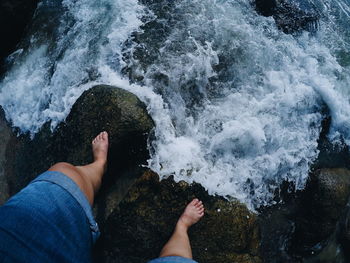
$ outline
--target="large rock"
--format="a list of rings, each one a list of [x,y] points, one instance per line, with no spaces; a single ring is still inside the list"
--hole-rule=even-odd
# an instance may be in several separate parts
[[[200,262],[226,263],[230,262],[243,263],[256,263],[261,262],[259,255],[259,231],[256,219],[256,215],[249,211],[246,206],[236,201],[228,201],[220,197],[208,195],[204,188],[197,184],[189,185],[182,181],[177,183],[171,178],[159,182],[159,176],[151,172],[146,172],[132,187],[117,209],[110,216],[105,224],[97,258],[104,256],[105,262],[123,262],[134,263],[145,262],[150,259],[158,257],[160,251],[171,235],[177,220],[187,203],[196,196],[204,202],[206,212],[202,220],[191,228],[189,233],[193,251],[194,258]]]
[[[308,0],[255,0],[255,4],[257,12],[262,15],[267,16],[272,16],[275,20],[278,27],[286,33],[293,33],[301,31],[301,30],[314,31],[318,28],[318,22],[320,15],[316,8],[312,2]]]
[[[86,90],[73,106],[71,111],[66,120],[52,133],[49,128],[48,122],[32,140],[26,135],[19,136],[19,147],[8,154],[8,168],[6,172],[10,188],[10,195],[13,195],[39,174],[43,172],[55,163],[63,161],[78,165],[86,164],[92,161],[91,141],[99,132],[104,130],[108,131],[110,140],[108,164],[108,171],[104,178],[96,209],[98,210],[99,217],[104,218],[107,211],[111,211],[126,190],[128,185],[134,181],[134,177],[140,175],[141,165],[145,164],[148,158],[147,141],[149,134],[154,126],[153,121],[148,114],[145,105],[133,94],[117,87],[102,85]]]

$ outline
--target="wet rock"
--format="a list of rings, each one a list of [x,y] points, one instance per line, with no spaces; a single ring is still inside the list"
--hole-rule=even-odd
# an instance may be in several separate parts
[[[343,138],[341,138],[335,142],[332,142],[328,137],[330,130],[332,119],[329,112],[328,106],[323,113],[325,117],[322,122],[320,136],[318,140],[318,145],[319,155],[315,161],[312,165],[311,169],[316,170],[324,168],[335,168],[342,167],[350,169],[350,163],[349,161],[350,157],[350,153],[349,146],[345,142]]]
[[[296,263],[300,262],[292,255],[290,255],[288,250],[290,245],[290,240],[294,232],[295,228],[295,224],[294,220],[296,211],[295,203],[294,200],[287,203],[282,204],[264,208],[259,215],[259,224],[261,231],[261,254],[265,262],[272,263]]]
[[[52,134],[49,123],[45,124],[39,133],[31,141],[28,135],[22,135],[18,138],[21,142],[15,151],[9,153],[9,165],[8,169],[10,189],[10,195],[15,194],[39,174],[43,172],[55,163],[64,161],[77,165],[87,164],[92,161],[91,140],[101,131],[105,130],[109,132],[110,143],[107,175],[105,175],[100,195],[97,202],[96,210],[101,218],[105,218],[105,213],[112,210],[116,202],[121,199],[129,184],[135,180],[134,176],[139,176],[142,164],[146,164],[148,158],[147,139],[154,125],[153,121],[148,114],[145,105],[133,94],[117,87],[101,85],[85,91],[73,106],[71,111],[66,120]]]
[[[7,200],[9,196],[8,189],[8,185],[7,180],[5,176],[6,155],[5,155],[11,136],[11,129],[5,118],[5,115],[3,110],[1,106],[0,107],[0,139],[1,137],[0,144],[0,205],[1,205]]]
[[[329,237],[335,232],[337,223],[340,219],[344,211],[350,195],[350,171],[346,169],[338,168],[336,169],[321,169],[312,174],[306,188],[302,194],[300,200],[300,207],[297,213],[295,231],[292,242],[294,253],[306,256],[314,254],[320,251],[325,245]]]
[[[30,22],[36,8],[38,0],[2,0],[0,3],[0,35],[2,36],[2,40],[0,43],[0,63],[2,64],[4,58],[14,51],[15,51],[17,45],[21,39],[23,35],[26,28]]]
[[[346,215],[347,202],[350,195],[350,170],[339,168],[331,169],[320,169],[310,174],[309,180],[305,189],[301,191],[297,191],[289,195],[282,203],[269,207],[262,208],[259,215],[259,224],[261,232],[261,254],[265,262],[274,263],[284,262],[285,263],[312,263],[349,262],[343,259],[345,249],[340,249],[339,237],[343,238],[343,247],[350,243],[347,243],[348,223]]]
[[[292,33],[299,32],[302,30],[312,31],[310,32],[316,31],[318,26],[318,22],[320,15],[316,8],[312,2],[308,0],[255,0],[255,4],[257,12],[262,15],[267,16],[272,16],[275,20],[278,27],[286,33]]]
[[[346,207],[346,210],[342,216],[342,217],[339,224],[337,234],[338,243],[341,247],[344,254],[344,257],[348,260],[345,262],[350,262],[350,203],[349,201]]]
[[[237,201],[228,201],[218,196],[209,196],[205,189],[198,184],[189,185],[182,181],[177,183],[171,178],[159,182],[159,176],[149,171],[136,181],[116,210],[110,216],[105,225],[100,245],[103,249],[100,253],[99,258],[104,257],[105,262],[145,262],[150,259],[157,257],[161,249],[171,235],[177,220],[187,203],[195,197],[204,201],[206,213],[202,220],[192,227],[189,232],[194,258],[200,262],[212,262],[219,263],[236,262],[255,263],[262,262],[259,256],[259,230],[255,214],[251,213],[245,206]]]

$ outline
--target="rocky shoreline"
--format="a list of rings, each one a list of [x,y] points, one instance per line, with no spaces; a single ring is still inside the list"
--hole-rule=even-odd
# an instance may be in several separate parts
[[[235,200],[230,201],[221,197],[209,195],[203,187],[195,183],[190,185],[184,182],[177,183],[170,177],[159,182],[159,176],[141,166],[148,160],[147,141],[151,135],[154,124],[144,105],[135,95],[116,87],[101,85],[87,90],[76,102],[67,118],[54,132],[50,132],[50,123],[45,124],[32,141],[28,135],[15,136],[2,111],[0,118],[0,133],[2,137],[0,156],[0,202],[4,202],[8,197],[16,193],[40,173],[56,162],[65,161],[75,164],[83,164],[91,161],[90,139],[101,130],[106,130],[110,133],[109,168],[95,206],[94,211],[103,233],[94,253],[99,262],[144,262],[155,257],[171,233],[176,220],[187,202],[194,197],[202,199],[206,207],[206,215],[202,221],[191,230],[191,238],[195,257],[200,262],[235,262],[239,263],[278,262],[307,262],[304,258],[312,259],[316,257],[317,261],[309,262],[330,262],[329,257],[336,258],[335,252],[324,261],[316,256],[325,254],[331,243],[341,251],[350,244],[347,205],[350,194],[350,171],[344,168],[319,169],[311,173],[309,181],[304,191],[294,192],[292,185],[282,186],[278,197],[280,201],[277,205],[263,208],[256,214],[249,211],[246,206]]]
[[[250,212],[245,205],[235,200],[229,200],[216,196],[210,196],[199,184],[176,183],[171,177],[160,182],[157,175],[142,166],[148,158],[147,141],[152,133],[154,124],[144,105],[135,95],[116,87],[101,85],[90,89],[83,94],[74,105],[68,117],[53,133],[50,129],[50,123],[46,123],[32,140],[28,134],[18,136],[6,119],[0,106],[0,205],[30,182],[35,177],[56,162],[65,161],[75,164],[83,164],[91,161],[90,139],[103,129],[110,133],[109,168],[95,206],[94,211],[102,231],[102,236],[95,249],[94,256],[97,262],[144,262],[156,256],[170,235],[176,220],[186,203],[194,197],[202,199],[206,207],[206,215],[201,222],[193,227],[190,234],[195,258],[200,262],[207,263],[253,263],[266,262],[345,263],[350,261],[350,210],[348,202],[350,193],[349,149],[345,144],[333,145],[328,141],[327,136],[331,120],[329,116],[325,118],[321,135],[318,142],[320,154],[311,169],[307,187],[302,191],[296,192],[290,183],[286,182],[276,194],[277,205],[261,208],[258,214]],[[251,1],[259,14],[273,17],[278,28],[286,33],[297,34],[303,30],[315,32],[318,26],[319,13],[310,1],[268,0]],[[5,71],[4,58],[14,51],[29,24],[38,0],[2,1],[2,35],[7,35],[7,30],[15,32],[2,45],[0,74]],[[159,5],[154,2],[146,4],[160,17],[167,15]],[[144,33],[137,38],[147,38],[153,31],[153,24],[145,24],[143,28]],[[133,79],[132,68],[128,73]]]

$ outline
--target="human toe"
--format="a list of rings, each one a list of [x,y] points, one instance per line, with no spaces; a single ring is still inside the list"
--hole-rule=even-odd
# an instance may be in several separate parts
[[[101,135],[103,140],[107,140],[108,138],[108,133],[105,131],[103,131]]]
[[[196,206],[198,204],[199,200],[196,198],[192,200],[190,204],[194,206]]]
[[[194,205],[197,207],[199,207],[203,205],[202,202],[203,201],[199,201]]]

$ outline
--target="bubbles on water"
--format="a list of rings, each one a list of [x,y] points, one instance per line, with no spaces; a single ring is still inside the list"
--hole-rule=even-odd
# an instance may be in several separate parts
[[[274,19],[258,16],[248,0],[233,1],[229,0],[137,1],[104,0],[98,2],[91,0],[64,0],[56,11],[53,22],[36,31],[30,39],[28,48],[17,54],[12,67],[0,84],[0,103],[5,109],[7,118],[24,131],[36,132],[44,122],[51,120],[52,128],[68,115],[70,108],[83,91],[96,83],[105,83],[118,86],[133,92],[143,100],[156,124],[155,139],[150,145],[151,157],[148,165],[163,177],[174,175],[175,179],[200,182],[210,193],[234,197],[246,203],[252,209],[272,202],[275,191],[283,181],[292,182],[298,190],[304,187],[310,166],[317,156],[317,141],[321,126],[323,108],[326,104],[332,115],[332,137],[349,136],[349,69],[344,61],[340,63],[335,46],[343,50],[344,44],[335,29],[321,21],[319,34],[311,36],[306,33],[295,36],[287,35],[277,30]],[[44,1],[40,8],[49,8],[53,1]],[[41,22],[39,8],[37,20]]]
[[[11,68],[0,83],[0,103],[6,112],[6,116],[15,126],[20,128],[22,132],[36,133],[45,122],[50,121],[52,129],[67,116],[71,107],[79,96],[95,82],[100,78],[99,65],[101,59],[105,59],[112,52],[114,56],[113,61],[114,65],[122,65],[121,54],[122,45],[133,31],[137,29],[142,22],[138,18],[143,9],[138,4],[136,0],[122,1],[105,0],[101,1],[83,0],[66,0],[62,1],[44,0],[39,6],[33,21],[33,27],[30,31],[31,35],[22,43],[27,49],[16,57]],[[118,70],[118,66],[114,66],[115,70]]]
[[[310,165],[318,155],[317,142],[321,128],[322,110],[325,105],[336,107],[332,111],[335,117],[341,109],[334,105],[333,98],[340,95],[333,87],[339,83],[334,72],[341,68],[326,46],[306,33],[296,37],[279,32],[272,19],[257,16],[247,1],[208,1],[187,1],[177,2],[167,16],[154,18],[153,26],[161,26],[165,23],[172,23],[172,28],[164,32],[165,37],[158,38],[153,29],[145,26],[135,42],[128,76],[142,85],[153,87],[155,92],[161,94],[168,106],[170,115],[174,128],[175,137],[159,137],[153,145],[153,152],[150,166],[162,176],[174,174],[176,179],[200,182],[212,193],[237,197],[253,208],[272,201],[275,190],[284,180],[294,182],[296,189],[304,188]],[[150,54],[155,41],[159,49]],[[140,39],[148,39],[140,45]],[[349,105],[344,99],[344,105]]]

